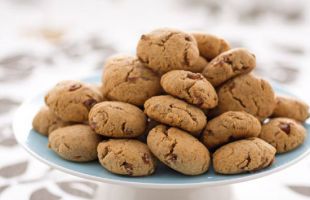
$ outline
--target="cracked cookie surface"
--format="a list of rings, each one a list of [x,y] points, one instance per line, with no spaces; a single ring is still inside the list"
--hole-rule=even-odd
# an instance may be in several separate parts
[[[248,172],[253,172],[267,167],[271,165],[275,158],[276,149],[271,145],[261,139],[257,138],[249,138],[230,143],[223,146],[216,150],[213,156],[213,165],[214,169],[217,173],[224,174],[236,174]]]
[[[164,125],[159,125],[151,130],[147,138],[147,143],[149,147],[152,152],[158,159],[171,168],[181,173],[188,175],[198,175],[203,173],[207,171],[209,167],[210,161],[210,155],[208,149],[194,137],[189,134],[188,133],[177,128],[172,127],[170,128]]]
[[[156,96],[149,99],[145,102],[144,106],[145,110],[144,111],[148,117],[164,124],[177,127],[187,131],[193,135],[198,136],[201,131],[205,127],[207,119],[202,110],[181,100],[180,100],[169,95],[163,95],[159,96]]]
[[[208,109],[212,108],[216,106],[218,102],[218,98],[215,90],[211,84],[199,73],[194,73],[189,71],[179,70],[175,70],[168,72],[161,77],[161,84],[164,90],[168,93],[178,98],[183,99],[189,103],[196,105],[204,109]]]
[[[46,105],[50,108],[52,112],[64,121],[83,122],[88,120],[88,114],[93,105],[103,100],[103,97],[100,91],[94,86],[89,84],[83,83],[79,81],[68,80],[66,81],[61,81],[54,87],[49,91],[45,97],[45,101]]]
[[[143,134],[145,130],[146,126],[146,117],[144,113],[137,107],[133,105],[127,103],[114,101],[107,101],[95,105],[91,110],[89,114],[89,123],[92,129],[97,133],[105,136],[117,138],[123,137],[124,138],[129,138],[136,137]]]
[[[102,77],[102,92],[104,96],[110,100],[120,101],[130,103],[141,107],[146,100],[151,97],[157,95],[161,92],[161,89],[159,81],[160,79],[158,75],[150,69],[145,67],[138,59],[132,56],[119,56],[111,58],[107,61],[105,65],[104,70]]]
[[[255,76],[251,74],[247,74],[238,76],[231,80],[226,83],[219,88],[218,93],[219,102],[216,108],[216,112],[220,114],[229,111],[244,111],[249,113],[261,120],[266,118],[271,115],[274,109],[276,103],[275,99],[275,95],[273,90],[270,84],[266,81]]]
[[[260,135],[259,137],[269,143],[277,149],[277,153],[284,153],[292,150],[296,148],[301,145],[304,141],[306,137],[306,129],[298,122],[292,119],[286,118],[274,118],[262,126],[262,130]]]
[[[150,151],[147,145],[137,140],[129,139],[109,139],[111,140],[104,141],[99,144],[97,148],[98,152],[98,158],[100,163],[104,168],[113,173],[122,175],[135,176],[146,176],[151,174],[155,171],[156,165],[156,160]]]
[[[236,48],[225,52],[219,55],[210,62],[204,69],[202,73],[213,86],[218,86],[220,85],[226,81],[238,75],[248,73],[254,69],[256,65],[256,59],[254,55],[247,50],[243,48]]]
[[[298,121],[304,122],[308,117],[309,119],[309,106],[304,102],[303,101],[292,98],[291,97],[277,96],[276,99],[276,105],[272,115],[274,117],[285,117],[294,119]]]
[[[191,34],[193,35],[193,36],[197,42],[198,47],[200,54],[201,55],[209,61],[213,59],[220,54],[230,49],[230,46],[228,42],[221,38],[214,35],[210,34],[195,32]]]
[[[256,137],[260,134],[261,128],[261,124],[259,120],[253,116],[247,113],[238,111],[228,111],[213,119],[208,122],[202,136],[202,142],[206,145],[208,149],[213,149],[218,147],[229,142],[239,139],[252,137]]]
[[[35,116],[32,122],[32,125],[34,129],[35,130],[41,134],[47,136],[53,131],[59,128],[67,126],[73,124],[70,122],[66,122],[62,120],[53,113],[47,106],[43,106],[38,112]]]
[[[48,138],[48,146],[57,154],[61,157],[67,160],[78,162],[85,162],[95,160],[97,159],[97,146],[101,140],[101,136],[97,134],[87,125],[73,125],[61,128],[60,128],[51,132]]]
[[[147,66],[153,70],[161,74],[175,69],[191,70],[192,67],[196,62],[199,57],[199,52],[196,41],[193,36],[184,32],[174,29],[157,29],[147,34],[143,34],[140,39],[138,43],[137,50],[137,57]]]

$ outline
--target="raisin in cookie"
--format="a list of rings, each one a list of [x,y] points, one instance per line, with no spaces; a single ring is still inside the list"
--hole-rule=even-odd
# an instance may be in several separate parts
[[[59,128],[67,126],[73,123],[67,122],[66,122],[62,120],[53,113],[47,106],[43,106],[38,112],[35,116],[32,122],[32,125],[34,129],[35,130],[41,134],[47,136],[53,131]]]
[[[149,99],[145,102],[144,106],[145,110],[144,111],[148,117],[162,123],[172,126],[178,127],[189,132],[194,135],[198,136],[200,132],[205,126],[207,121],[205,116],[202,110],[183,101],[175,98],[169,95],[164,95],[160,96],[156,96]]]
[[[161,74],[167,72],[171,70],[178,69],[190,70],[195,63],[199,56],[199,51],[194,37],[189,34],[183,32],[178,30],[172,29],[157,29],[147,34],[143,34],[140,39],[137,48],[137,55],[141,62],[153,70]]]
[[[209,167],[210,159],[210,155],[208,149],[194,137],[182,130],[172,127],[170,128],[163,125],[159,125],[151,130],[147,138],[147,143],[149,147],[152,152],[158,159],[171,168],[181,173],[188,175],[198,175],[203,173],[207,171]]]
[[[238,139],[252,137],[256,137],[260,134],[261,128],[261,124],[259,120],[253,116],[247,113],[238,111],[228,111],[213,119],[209,121],[203,133],[202,137],[202,141],[209,149],[213,149],[218,147],[224,144],[232,141]]]
[[[87,84],[79,81],[67,80],[69,81],[62,81],[58,83],[55,87],[51,89],[45,97],[45,101],[46,105],[50,108],[52,112],[64,121],[83,122],[88,120],[88,114],[91,107],[97,103],[102,101],[103,97],[100,91],[99,91],[92,85]]]
[[[276,149],[272,146],[266,142],[258,138],[249,138],[230,143],[223,146],[216,150],[213,156],[213,167],[216,172],[222,174],[236,174],[256,171],[267,167],[271,165],[275,158]]]
[[[284,118],[274,118],[262,126],[262,130],[260,135],[259,137],[272,145],[277,149],[277,153],[282,153],[290,151],[296,148],[301,145],[304,141],[306,137],[306,131],[304,127],[299,123],[296,121],[292,119]]]
[[[247,50],[243,48],[235,48],[237,49],[232,49],[223,53],[219,55],[210,62],[204,69],[202,73],[213,86],[218,86],[225,82],[226,81],[238,75],[247,73],[251,71],[255,68],[256,64],[256,60],[254,55]]]
[[[192,33],[197,42],[198,47],[200,54],[201,55],[209,61],[211,60],[223,52],[224,52],[230,49],[230,46],[228,42],[223,39],[211,34],[195,32],[196,33]]]
[[[110,100],[114,100],[119,101],[130,103],[141,107],[146,100],[151,97],[157,95],[161,92],[161,89],[159,81],[160,79],[153,71],[148,68],[144,67],[140,61],[134,57],[130,56],[122,56],[120,57],[114,57],[108,60],[104,68],[102,79],[102,91],[104,96]]]
[[[309,116],[309,106],[304,102],[303,101],[292,98],[291,97],[277,96],[276,99],[276,105],[272,115],[274,117],[285,117],[294,119],[298,121],[304,122]]]
[[[142,111],[137,107],[133,105],[127,103],[112,101],[107,101],[95,105],[91,110],[89,114],[89,123],[93,130],[97,133],[105,136],[117,138],[129,138],[136,137],[143,134],[146,127],[146,117]]]
[[[48,138],[48,146],[56,153],[61,157],[67,160],[79,162],[85,162],[95,160],[97,159],[97,146],[101,141],[101,137],[97,134],[87,125],[73,125],[61,128],[60,128],[51,132]]]
[[[175,70],[168,72],[161,77],[161,84],[164,90],[168,93],[172,95],[185,100],[189,103],[196,105],[204,109],[208,109],[212,108],[216,106],[218,102],[218,98],[215,90],[211,84],[199,73],[194,73],[189,71],[179,70]]]
[[[151,174],[155,171],[156,165],[156,160],[148,148],[147,145],[137,140],[129,139],[109,139],[111,140],[104,141],[99,144],[97,148],[99,161],[102,166],[109,171],[116,174],[132,176],[146,176]]]
[[[276,103],[274,91],[268,82],[262,79],[256,77],[251,74],[245,74],[234,78],[219,88],[218,93],[219,103],[216,112],[223,113],[227,111],[244,111],[249,113],[260,119],[264,119],[271,115],[274,109]]]

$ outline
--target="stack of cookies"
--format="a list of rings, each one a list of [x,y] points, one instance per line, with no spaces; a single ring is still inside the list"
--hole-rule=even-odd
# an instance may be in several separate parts
[[[243,48],[231,49],[227,41],[216,36],[204,33],[188,33],[172,29],[159,29],[143,35],[137,44],[137,56],[115,56],[108,59],[105,63],[101,86],[74,81],[62,81],[49,91],[45,98],[46,105],[38,112],[33,121],[33,126],[36,131],[48,137],[49,142],[48,146],[63,159],[78,162],[98,160],[103,167],[112,173],[131,176],[144,176],[155,173],[158,161],[184,175],[198,175],[207,172],[211,164],[216,172],[222,174],[235,174],[255,171],[268,167],[274,162],[276,153],[283,153],[293,150],[302,144],[306,137],[306,131],[302,124],[308,117],[309,106],[302,101],[282,96],[276,96],[270,84],[266,81],[250,73],[257,66],[254,54]]]

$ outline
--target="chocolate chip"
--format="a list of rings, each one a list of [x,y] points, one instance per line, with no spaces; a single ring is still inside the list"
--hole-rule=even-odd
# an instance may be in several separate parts
[[[187,79],[188,78],[195,80],[202,80],[203,78],[204,77],[200,74],[196,73],[188,73],[187,75]]]
[[[175,162],[177,159],[177,155],[175,154],[170,154],[168,158],[169,161]]]
[[[290,124],[286,123],[282,123],[284,122],[280,123],[279,127],[281,127],[279,128],[287,134],[290,134]]]
[[[93,107],[97,102],[95,99],[88,99],[82,103],[89,109]]]
[[[96,128],[96,123],[94,122],[90,122],[90,124],[89,124],[91,129],[95,130]]]
[[[120,165],[123,166],[125,169],[128,175],[132,175],[133,174],[132,170],[133,172],[133,165],[129,163],[127,163],[126,161],[122,163],[124,164]]]
[[[82,87],[82,85],[78,83],[76,84],[74,84],[70,86],[69,91],[74,91]]]
[[[143,154],[142,159],[145,164],[149,164],[150,162],[150,158],[148,154],[144,153],[144,156]]]

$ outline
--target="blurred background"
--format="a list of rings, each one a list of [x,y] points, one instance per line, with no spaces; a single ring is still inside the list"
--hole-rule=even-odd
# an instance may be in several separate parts
[[[14,111],[23,100],[54,85],[58,81],[64,79],[73,79],[93,73],[101,73],[103,63],[108,56],[117,53],[124,53],[135,54],[136,44],[141,34],[155,28],[166,27],[178,28],[188,31],[204,31],[218,35],[228,40],[233,47],[245,47],[256,54],[258,64],[255,73],[289,90],[310,104],[310,65],[310,1],[304,0],[275,0],[271,1],[223,0],[160,0],[154,1],[96,0],[0,0],[0,187],[0,200],[19,199],[44,200],[71,199],[92,199],[98,188],[98,184],[70,176],[52,169],[31,158],[16,142],[12,133],[11,124]],[[234,185],[234,191],[237,199],[260,199],[264,198],[299,199],[310,199],[310,157],[287,170],[262,179]]]

